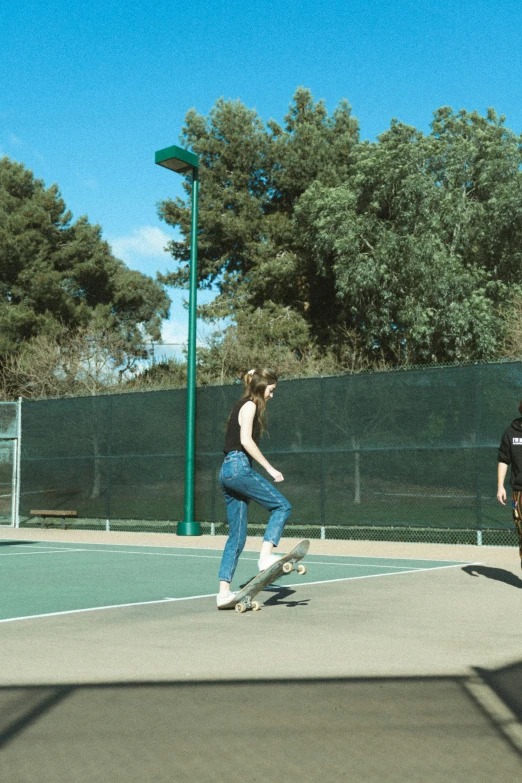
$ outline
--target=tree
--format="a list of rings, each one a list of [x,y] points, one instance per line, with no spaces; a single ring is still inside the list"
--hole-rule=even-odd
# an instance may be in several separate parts
[[[289,307],[284,308],[268,301],[263,308],[249,308],[237,310],[234,323],[215,333],[208,339],[208,345],[198,350],[198,377],[201,384],[221,382],[230,383],[243,375],[246,366],[269,366],[279,374],[287,376],[303,374],[334,374],[337,368],[335,358],[327,352],[320,352],[310,335],[308,326],[301,316]]]
[[[140,273],[128,269],[112,255],[109,245],[102,240],[100,227],[90,224],[85,216],[74,222],[55,184],[48,188],[21,164],[4,157],[0,161],[0,359],[18,351],[22,345],[40,335],[55,339],[72,331],[90,329],[96,333],[103,332],[118,336],[119,350],[124,344],[126,353],[139,356],[144,350],[144,340],[159,340],[161,320],[168,315],[168,298],[160,284]]]
[[[291,320],[298,332],[307,335],[307,345],[335,360],[338,370],[367,366],[463,361],[493,358],[500,352],[506,329],[505,298],[522,296],[518,277],[522,256],[522,144],[492,109],[485,116],[443,107],[436,112],[429,135],[395,120],[375,143],[359,142],[357,123],[344,100],[330,117],[322,101],[314,102],[309,90],[298,89],[282,128],[272,120],[265,126],[257,114],[237,102],[218,101],[207,119],[193,111],[188,114],[181,141],[201,157],[199,286],[217,286],[219,293],[213,303],[199,309],[204,318],[228,317],[233,323],[205,358],[227,363],[233,336],[239,346],[255,343],[261,353],[270,324]],[[187,198],[160,204],[160,216],[182,230],[183,240],[170,245],[178,269],[163,278],[163,282],[183,288],[188,282],[188,239],[190,232],[190,182],[186,183]],[[299,347],[285,346],[299,359]],[[256,330],[249,328],[254,316]]]
[[[18,350],[6,355],[0,365],[0,396],[6,399],[15,399],[21,396],[27,399],[31,398],[96,395],[117,388],[120,392],[122,382],[132,382],[141,371],[140,356],[129,354],[129,346],[123,337],[116,332],[81,327],[73,332],[64,331],[56,335],[41,334],[21,344]]]
[[[515,135],[505,129],[492,111],[486,118],[460,111],[456,116],[448,109],[436,113],[430,137],[397,122],[373,144],[360,144],[357,161],[347,182],[335,189],[314,184],[301,198],[296,208],[296,220],[303,242],[303,251],[327,288],[330,328],[342,322],[362,336],[368,353],[377,350],[393,363],[441,362],[491,358],[498,352],[504,329],[501,307],[509,287],[520,291],[515,269],[520,262],[522,201],[516,201],[522,184],[520,147]],[[507,231],[504,214],[507,208],[514,225]]]
[[[198,241],[198,280],[201,287],[218,286],[219,294],[212,304],[201,308],[201,313],[208,317],[232,316],[243,307],[257,309],[269,301],[280,307],[284,319],[285,308],[292,307],[299,315],[306,309],[312,284],[297,254],[293,211],[296,201],[312,182],[319,181],[333,185],[341,182],[349,169],[358,137],[358,126],[347,103],[343,101],[330,118],[322,101],[315,103],[309,91],[301,87],[295,95],[283,128],[273,121],[265,127],[258,115],[239,102],[219,100],[206,119],[194,111],[188,112],[181,142],[199,155],[201,184],[199,204],[200,226]],[[159,215],[168,223],[181,229],[183,241],[171,243],[170,249],[178,265],[177,270],[161,278],[167,284],[185,288],[188,283],[188,271],[190,224],[190,180],[185,183],[187,199],[168,200],[159,204]]]

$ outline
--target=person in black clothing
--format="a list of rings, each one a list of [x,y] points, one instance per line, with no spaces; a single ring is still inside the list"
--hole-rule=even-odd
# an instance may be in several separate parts
[[[522,438],[522,417],[514,420],[505,431],[502,437],[498,453],[498,477],[497,500],[505,506],[507,497],[504,484],[508,468],[511,465],[510,483],[512,488],[512,509],[514,523],[518,534],[521,563],[522,568]],[[522,400],[519,405],[519,411],[522,415]]]
[[[282,473],[272,466],[259,449],[258,443],[265,428],[265,411],[267,402],[272,398],[278,379],[272,370],[255,368],[244,375],[244,395],[234,405],[227,423],[224,448],[225,457],[219,476],[219,481],[225,497],[230,533],[224,550],[219,573],[219,592],[217,596],[217,608],[229,608],[235,594],[229,590],[238,560],[246,542],[249,503],[252,499],[271,512],[265,533],[258,562],[259,571],[263,570],[279,559],[272,551],[278,544],[291,510],[291,505],[286,499],[268,480],[252,469],[253,458],[262,466],[276,483],[284,480]]]

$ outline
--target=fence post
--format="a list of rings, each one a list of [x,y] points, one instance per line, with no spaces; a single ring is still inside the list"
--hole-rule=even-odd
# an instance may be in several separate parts
[[[473,385],[474,395],[474,423],[475,435],[474,439],[475,445],[475,485],[476,507],[476,542],[478,546],[482,545],[482,510],[480,478],[479,470],[480,466],[481,428],[481,402],[480,398],[481,382],[481,367],[476,365],[475,369]]]
[[[110,531],[111,509],[112,475],[112,447],[113,412],[113,399],[112,395],[108,395],[106,398],[108,404],[107,417],[106,421],[107,425],[107,435],[105,463],[106,467],[105,473],[106,483],[106,524],[105,528],[108,533]]]
[[[211,469],[212,480],[211,491],[211,500],[210,519],[212,523],[211,530],[211,535],[216,534],[212,531],[214,528],[214,523],[216,520],[216,495],[218,483],[218,477],[220,468],[220,464],[216,458],[216,464],[213,463]],[[213,392],[212,419],[212,442],[213,444],[217,443],[218,436],[217,431],[218,405],[217,407],[217,394]]]
[[[16,473],[16,480],[14,496],[14,526],[19,529],[20,523],[20,504],[21,482],[21,451],[22,429],[22,397],[20,396],[17,403],[17,426],[16,453],[15,457],[16,461],[15,469]]]
[[[326,496],[326,463],[325,444],[326,422],[326,399],[324,378],[320,378],[320,397],[321,419],[321,474],[320,497],[320,516],[321,534],[323,534],[325,522]]]

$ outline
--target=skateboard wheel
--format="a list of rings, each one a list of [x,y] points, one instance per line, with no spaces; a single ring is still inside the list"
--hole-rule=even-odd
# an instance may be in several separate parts
[[[261,606],[259,602],[255,601],[253,601],[251,606],[253,611],[257,611],[261,609]]]
[[[235,607],[235,611],[238,613],[243,613],[246,611],[246,607],[244,604],[240,603],[237,603]]]
[[[303,575],[307,573],[307,569],[306,566],[302,565],[298,565],[296,569],[298,574]]]
[[[287,563],[284,563],[282,568],[284,573],[287,574],[292,572],[294,567],[293,563],[289,562],[285,562]]]

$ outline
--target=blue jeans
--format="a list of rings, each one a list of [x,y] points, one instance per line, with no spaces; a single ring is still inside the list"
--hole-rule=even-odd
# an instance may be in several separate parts
[[[286,499],[269,481],[253,470],[246,454],[238,450],[226,454],[219,476],[219,481],[225,497],[230,532],[223,554],[219,575],[220,580],[231,583],[239,557],[244,548],[247,535],[248,504],[251,499],[255,501],[271,512],[263,539],[277,546],[281,537],[286,522],[291,512],[291,505]]]

